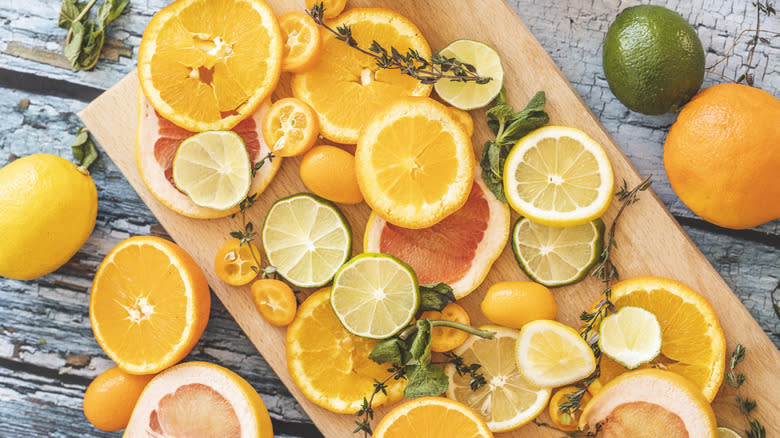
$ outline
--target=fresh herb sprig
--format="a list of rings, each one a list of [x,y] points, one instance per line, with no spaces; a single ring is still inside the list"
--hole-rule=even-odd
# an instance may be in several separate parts
[[[242,229],[232,231],[228,234],[232,237],[240,240],[239,246],[250,243],[256,238],[258,234],[255,230],[253,223],[247,220],[246,212],[255,204],[257,198],[257,194],[250,194],[239,203],[239,208],[241,216]],[[262,270],[260,268],[261,265],[259,257],[255,252],[252,245],[248,245],[250,253],[255,263],[251,268],[256,274],[262,274],[264,278],[275,273],[275,268],[267,267]],[[271,162],[274,157],[273,153],[269,152],[268,154],[254,164],[251,170],[252,179],[256,176],[257,171],[261,169],[266,162]]]
[[[602,355],[598,344],[599,334],[597,330],[604,318],[617,310],[611,300],[612,283],[620,278],[619,273],[612,260],[612,250],[618,247],[615,237],[616,228],[619,220],[626,208],[638,201],[640,193],[649,189],[652,183],[652,174],[630,190],[625,180],[615,196],[621,205],[606,235],[599,261],[591,272],[591,276],[599,279],[604,286],[601,299],[592,312],[583,311],[580,318],[583,322],[580,332],[581,336],[591,348],[597,361],[596,368],[592,373],[577,384],[577,390],[572,393],[566,394],[567,401],[561,404],[559,408],[562,412],[572,415],[580,408],[581,402],[588,386],[600,376],[600,368]]]
[[[483,148],[480,162],[483,180],[492,193],[503,202],[507,203],[503,183],[503,173],[504,163],[511,149],[519,139],[536,129],[543,126],[549,122],[549,116],[544,111],[546,100],[545,93],[541,91],[537,92],[522,111],[516,112],[506,101],[506,90],[502,89],[498,96],[494,99],[492,107],[487,111],[488,125],[497,138],[487,141]]]
[[[467,364],[462,357],[453,352],[448,352],[443,355],[448,358],[447,363],[453,364],[457,373],[460,377],[467,375],[471,376],[470,385],[470,390],[475,391],[485,385],[487,382],[483,374],[479,372],[481,364],[477,363]]]
[[[362,48],[353,36],[351,27],[343,25],[334,29],[326,24],[324,20],[324,8],[323,3],[316,3],[311,9],[305,11],[316,23],[335,35],[337,39],[344,42],[358,51],[375,59],[378,67],[385,69],[393,69],[416,79],[424,84],[431,84],[443,79],[459,82],[474,82],[478,84],[485,84],[491,81],[491,77],[480,76],[474,66],[460,61],[456,58],[435,54],[428,58],[422,56],[416,50],[410,49],[404,54],[394,47],[387,49],[374,40],[367,50]]]
[[[87,19],[91,8],[96,4],[97,0],[91,0],[87,2],[81,2],[77,0],[62,0],[58,23],[58,27],[68,30],[65,40],[64,55],[74,70],[90,70],[96,65],[104,44],[107,26],[118,17],[128,6],[130,0],[105,0],[97,7],[97,21]]]
[[[735,400],[740,411],[747,421],[750,428],[745,430],[746,438],[766,438],[766,432],[765,428],[757,419],[751,418],[751,413],[757,406],[757,400],[742,396],[741,388],[746,379],[744,374],[736,370],[737,366],[745,359],[746,348],[742,344],[737,344],[731,356],[729,363],[729,368],[725,374],[727,384],[736,390],[736,395]]]
[[[601,428],[601,424],[596,424],[596,431],[584,431],[580,430],[570,431],[564,431],[555,426],[545,422],[538,420],[538,418],[535,418],[531,421],[538,427],[542,427],[550,429],[562,433],[566,436],[570,438],[588,438],[597,437],[599,432]]]

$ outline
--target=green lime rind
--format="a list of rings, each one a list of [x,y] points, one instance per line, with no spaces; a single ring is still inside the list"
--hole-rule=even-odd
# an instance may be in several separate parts
[[[439,97],[449,104],[462,110],[470,110],[488,106],[500,92],[503,85],[504,71],[499,54],[493,47],[478,41],[466,39],[460,39],[452,42],[438,52],[439,55],[455,58],[462,62],[473,65],[481,76],[491,77],[490,81],[485,84],[478,84],[474,82],[453,81],[444,79],[435,82],[434,87]]]
[[[377,253],[364,253],[356,256],[343,265],[334,277],[330,300],[334,312],[346,330],[357,336],[373,339],[386,339],[396,334],[410,324],[418,310],[420,301],[418,280],[414,271],[411,267],[394,256]],[[389,294],[393,299],[384,300]]]
[[[606,227],[600,217],[585,224],[572,227],[561,228],[538,224],[525,217],[520,217],[513,226],[512,233],[512,249],[517,263],[529,278],[548,287],[559,287],[574,284],[585,278],[591,269],[597,262],[603,247],[603,238]],[[538,263],[536,270],[530,266],[536,262],[536,259],[529,259],[529,255],[534,252],[532,243],[522,241],[520,235],[527,228],[537,236],[549,236],[558,233],[575,231],[581,227],[590,227],[592,231],[592,236],[591,240],[577,243],[583,245],[588,245],[590,249],[587,259],[575,266],[570,265],[571,269],[563,269],[570,273],[564,276],[544,275],[539,268],[543,262]],[[551,265],[560,264],[560,261],[550,256],[539,255],[545,257]],[[552,271],[552,269],[545,269],[545,271]]]
[[[280,275],[294,286],[308,288],[322,287],[330,282],[336,273],[351,256],[352,246],[352,234],[350,224],[334,203],[315,195],[307,193],[300,193],[280,199],[273,204],[267,213],[261,233],[263,247],[269,264],[275,267]],[[315,227],[321,227],[330,221],[330,228],[320,229],[315,239],[310,238]]]

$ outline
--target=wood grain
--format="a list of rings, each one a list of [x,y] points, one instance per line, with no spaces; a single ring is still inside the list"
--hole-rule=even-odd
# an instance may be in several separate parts
[[[215,293],[324,434],[328,436],[344,436],[352,427],[353,417],[332,414],[307,402],[291,382],[285,366],[283,330],[270,326],[257,316],[246,288],[227,287],[216,279],[211,266],[214,253],[237,223],[235,219],[200,221],[181,217],[167,210],[152,197],[140,181],[134,160],[135,94],[137,79],[131,74],[80,113],[81,117],[147,205],[175,240],[191,254],[205,270]],[[466,2],[448,2],[425,0],[396,1],[392,7],[416,22],[433,47],[439,47],[456,38],[479,39],[497,48],[504,61],[507,78],[518,78],[507,84],[510,103],[524,102],[540,88],[547,92],[549,105],[546,109],[554,123],[580,127],[603,145],[611,158],[617,178],[625,178],[629,185],[637,184],[640,177],[528,30],[503,1],[487,0],[480,14],[474,14]],[[621,246],[617,253],[618,266],[624,277],[652,274],[680,280],[701,292],[715,307],[726,333],[729,349],[737,342],[747,345],[752,360],[744,365],[744,372],[750,377],[745,390],[757,399],[760,406],[780,406],[780,396],[769,390],[776,381],[776,371],[762,364],[780,363],[780,354],[724,282],[655,197],[647,195],[627,212],[617,234]],[[589,279],[574,286],[555,290],[561,309],[559,321],[576,326],[577,316],[598,294],[599,286]],[[253,219],[259,223],[272,202],[282,196],[304,190],[297,176],[297,160],[288,160],[253,212]],[[507,248],[485,281],[485,285],[501,280],[524,278]],[[721,423],[739,425],[728,390],[723,390],[714,404]],[[368,208],[362,205],[342,209],[353,227],[355,242],[360,242]],[[483,287],[462,301],[477,324],[483,322],[477,306],[487,286]],[[473,143],[480,146],[487,138],[483,112],[474,113],[477,129]],[[507,436],[557,436],[531,427],[523,428]],[[764,413],[762,419],[770,436],[780,432],[777,420]],[[278,13],[289,8],[288,2],[269,1]],[[604,217],[610,222],[617,208],[613,205]],[[369,1],[353,1],[351,6],[368,5]]]

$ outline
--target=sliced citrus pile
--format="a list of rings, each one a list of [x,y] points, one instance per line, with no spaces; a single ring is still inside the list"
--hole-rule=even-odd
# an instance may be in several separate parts
[[[404,403],[398,406],[385,415],[377,426],[372,436],[376,438],[406,438],[410,437],[423,438],[447,438],[458,437],[481,438],[492,438],[493,435],[483,420],[473,411],[468,407],[458,402],[439,397],[422,397]]]
[[[165,118],[190,131],[230,129],[254,112],[275,88],[281,72],[283,41],[275,15],[263,0],[177,0],[156,14],[146,27],[139,47],[138,60],[138,72],[141,88],[153,107]]]
[[[358,336],[375,339],[382,339],[390,337],[408,325],[416,314],[419,304],[418,282],[414,272],[409,266],[392,256],[384,254],[364,253],[353,258],[340,269],[334,278],[331,295],[331,303],[336,314],[343,325],[349,332]]]
[[[180,214],[195,218],[215,218],[227,216],[236,212],[238,208],[219,210],[198,206],[185,194],[176,188],[173,179],[173,161],[180,144],[195,133],[182,128],[161,117],[148,102],[140,89],[138,95],[139,121],[136,139],[136,161],[142,180],[150,192],[166,207]],[[242,138],[252,165],[263,159],[270,151],[263,140],[261,131],[262,121],[269,107],[265,102],[250,116],[231,129]],[[249,192],[253,194],[263,192],[281,166],[282,158],[274,158],[270,163],[266,162],[255,172]]]
[[[599,346],[602,352],[628,369],[633,369],[644,363],[651,361],[661,352],[662,338],[661,328],[656,317],[646,310],[636,307],[627,306],[622,308],[616,313],[608,316],[600,323],[599,338]]]
[[[385,108],[389,102],[401,96],[429,96],[432,86],[420,83],[417,79],[404,75],[397,70],[379,68],[375,59],[354,49],[329,32],[324,32],[322,44],[322,55],[319,62],[310,70],[293,76],[291,85],[294,96],[310,104],[318,115],[323,136],[338,143],[353,144],[357,143],[359,132],[377,110]],[[385,48],[394,47],[404,55],[408,49],[414,49],[423,57],[429,57],[431,52],[427,42],[414,24],[401,15],[388,9],[374,8],[353,8],[328,23],[334,29],[343,26],[349,26],[355,39],[361,47],[367,47],[375,40]]]
[[[516,357],[519,370],[528,381],[541,387],[556,387],[571,384],[591,374],[595,369],[596,363],[592,350],[574,329],[552,320],[537,320],[525,324],[521,330],[516,347]]]
[[[575,283],[586,277],[601,254],[603,244],[604,222],[598,218],[584,224],[567,227],[555,227],[536,223],[526,218],[520,218],[514,225],[512,235],[512,246],[515,258],[523,271],[533,280],[550,287],[562,286]]]
[[[436,82],[434,88],[441,99],[457,108],[464,110],[476,109],[486,106],[498,95],[502,88],[504,73],[500,58],[496,50],[486,44],[474,40],[461,39],[452,42],[440,51],[439,55],[448,58],[455,58],[459,61],[471,65],[479,76],[492,79],[483,85],[473,81],[456,81],[443,79]]]
[[[353,414],[359,410],[364,397],[369,397],[374,388],[375,379],[382,379],[387,376],[386,365],[379,365],[367,357],[376,344],[375,341],[355,336],[346,331],[336,316],[330,304],[330,288],[325,288],[314,293],[302,303],[294,320],[287,328],[286,355],[291,378],[307,399],[328,410],[339,413]],[[401,400],[405,384],[405,380],[391,380],[388,384],[387,393],[377,393],[373,402],[374,407]]]
[[[610,204],[613,187],[613,171],[609,160],[603,148],[580,129],[560,126],[547,126],[536,130],[521,139],[512,149],[506,160],[504,171],[504,189],[510,205],[519,213],[536,222],[552,226],[565,227],[583,224],[601,216]]]
[[[474,183],[464,206],[431,227],[419,229],[408,229],[391,224],[374,213],[369,217],[364,236],[364,250],[368,252],[379,252],[393,255],[411,265],[422,284],[445,282],[451,286],[456,297],[461,298],[467,295],[481,284],[495,260],[499,257],[505,246],[509,232],[510,211],[506,204],[496,199],[481,180],[481,170],[477,169]]]
[[[543,411],[550,396],[550,389],[538,387],[528,382],[518,371],[514,353],[519,331],[496,326],[484,326],[480,328],[496,332],[492,339],[485,339],[472,335],[453,352],[462,357],[465,363],[479,363],[482,367],[478,370],[484,376],[487,383],[476,390],[471,389],[471,376],[467,374],[459,375],[454,364],[448,364],[445,369],[449,379],[449,386],[447,390],[447,396],[469,406],[484,420],[491,431],[498,432],[513,430],[529,422]]]
[[[322,4],[324,11],[323,18],[333,18],[337,16],[342,12],[346,5],[346,0],[306,0],[306,8],[310,11],[315,4]]]
[[[432,226],[462,207],[468,199],[474,177],[475,160],[471,142],[462,124],[456,121],[446,107],[429,98],[399,98],[378,111],[363,128],[356,150],[356,168],[358,183],[366,201],[377,214],[389,222],[400,227],[418,229]]]
[[[191,437],[214,438],[273,438],[273,431],[269,414],[260,396],[248,382],[233,372],[218,365],[205,362],[187,362],[171,368],[155,377],[145,388],[136,405],[124,436],[129,437]]]
[[[295,98],[286,98],[278,101],[273,104],[263,120],[263,137],[275,155],[286,157],[303,154],[313,146],[319,134],[319,125],[316,115],[309,105]]]
[[[679,374],[689,379],[699,387],[706,398],[711,401],[715,397],[723,379],[726,355],[725,338],[716,314],[706,299],[686,285],[670,279],[649,276],[629,279],[619,282],[612,287],[612,301],[618,309],[628,306],[638,307],[646,310],[655,315],[661,328],[662,334],[661,354],[654,360],[642,367],[660,367]],[[618,375],[627,372],[625,368],[608,357],[603,357],[602,362],[602,372],[601,383],[605,383]]]
[[[259,250],[252,242],[248,242],[241,244],[241,239],[231,239],[223,244],[216,254],[214,264],[215,272],[220,279],[228,284],[236,286],[245,285],[254,279],[258,275],[253,268],[259,269],[255,261],[255,257],[259,257]]]
[[[301,11],[295,11],[284,14],[279,17],[279,24],[285,44],[283,50],[282,71],[301,72],[311,69],[319,60],[322,42],[319,28],[313,18]]]
[[[126,239],[115,246],[102,262],[95,275],[90,296],[90,320],[95,337],[107,355],[124,371],[134,374],[149,374],[158,372],[178,362],[186,356],[198,341],[208,322],[210,307],[210,293],[206,278],[193,259],[182,249],[170,241],[151,236],[139,236]]]

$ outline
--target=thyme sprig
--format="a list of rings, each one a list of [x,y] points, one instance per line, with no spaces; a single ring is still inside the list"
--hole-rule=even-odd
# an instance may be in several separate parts
[[[765,428],[757,419],[751,418],[751,413],[757,406],[757,401],[743,396],[740,388],[746,380],[745,374],[736,371],[737,366],[745,359],[746,348],[742,344],[737,344],[731,356],[728,369],[725,376],[728,385],[736,390],[735,400],[740,411],[747,421],[750,428],[749,430],[745,430],[746,438],[766,438],[766,432]]]
[[[373,432],[371,425],[374,416],[373,403],[375,396],[381,393],[387,397],[387,384],[391,379],[394,380],[406,379],[405,367],[394,365],[387,370],[390,374],[381,381],[375,379],[374,388],[372,393],[369,398],[364,397],[362,402],[361,409],[355,415],[361,420],[355,420],[356,428],[352,434],[362,432],[364,437],[372,436]]]
[[[240,214],[241,214],[242,229],[232,231],[228,234],[232,237],[240,240],[240,246],[250,243],[256,238],[258,234],[255,230],[253,223],[247,220],[247,211],[254,205],[257,200],[257,194],[251,194],[242,200],[239,205]],[[261,270],[261,265],[259,257],[255,252],[253,246],[249,245],[250,253],[255,263],[251,268],[256,274],[263,274],[264,278],[271,274],[275,274],[275,267],[272,272],[266,272],[269,266]],[[258,161],[252,166],[251,173],[253,179],[256,175],[257,171],[267,162],[271,162],[274,157],[273,153],[269,152],[265,157]]]
[[[478,372],[481,367],[479,363],[466,364],[462,357],[453,352],[448,352],[443,355],[448,358],[447,363],[454,364],[458,376],[470,375],[471,379],[469,384],[472,391],[475,391],[486,384],[487,382],[483,374]]]
[[[548,423],[539,420],[536,418],[531,421],[538,427],[542,427],[554,430],[561,433],[565,434],[565,436],[572,438],[589,438],[598,436],[601,427],[600,423],[596,425],[596,431],[584,431],[580,430],[570,431],[565,431],[558,428]]]
[[[398,70],[403,74],[410,76],[425,84],[432,84],[442,79],[447,79],[458,82],[474,82],[478,84],[485,84],[491,81],[491,77],[480,76],[473,65],[462,62],[455,58],[438,54],[434,54],[429,58],[424,57],[415,50],[409,48],[404,55],[394,47],[387,49],[374,40],[367,50],[362,48],[353,36],[351,27],[346,25],[338,26],[335,30],[324,22],[324,7],[322,2],[313,5],[311,9],[305,11],[316,23],[335,35],[336,39],[344,42],[358,51],[375,59],[378,67],[385,69]]]
[[[601,354],[598,342],[599,336],[597,329],[605,317],[617,311],[611,300],[612,283],[620,279],[619,273],[612,260],[612,250],[618,247],[615,237],[616,228],[619,220],[627,207],[637,202],[639,193],[648,190],[652,183],[652,174],[630,190],[625,179],[615,196],[621,205],[605,237],[603,248],[598,262],[591,273],[592,277],[598,278],[604,286],[601,299],[592,312],[583,311],[580,318],[583,322],[580,332],[581,336],[591,348],[597,361],[595,371],[577,384],[577,390],[572,393],[566,394],[567,401],[561,404],[559,408],[562,412],[572,415],[580,408],[581,402],[588,386],[600,376]]]

